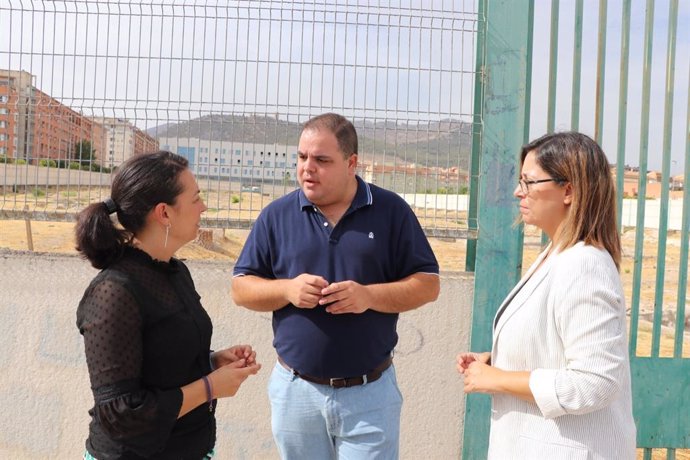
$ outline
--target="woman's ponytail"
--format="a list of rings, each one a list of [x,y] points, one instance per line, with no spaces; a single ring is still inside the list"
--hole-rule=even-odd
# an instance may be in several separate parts
[[[129,232],[116,227],[109,213],[117,211],[117,206],[112,199],[108,198],[102,202],[92,203],[80,212],[77,217],[77,222],[75,231],[76,235],[77,250],[84,258],[88,259],[94,268],[103,269],[119,259],[129,238]]]

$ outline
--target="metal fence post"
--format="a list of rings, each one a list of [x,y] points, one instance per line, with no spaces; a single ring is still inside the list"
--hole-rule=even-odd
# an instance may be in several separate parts
[[[512,226],[516,213],[516,207],[512,194],[517,177],[517,154],[523,142],[525,120],[527,60],[530,49],[528,37],[529,25],[529,0],[486,2],[485,86],[484,93],[478,215],[478,233],[471,343],[472,351],[490,350],[493,316],[501,301],[518,279],[521,269],[522,250],[518,230]],[[490,401],[486,396],[472,395],[467,399],[463,445],[463,459],[486,459],[488,440]]]

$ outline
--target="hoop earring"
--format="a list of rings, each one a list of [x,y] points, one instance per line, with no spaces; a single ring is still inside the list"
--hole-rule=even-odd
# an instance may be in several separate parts
[[[169,236],[170,224],[167,224],[166,226],[166,230],[164,244],[164,248],[167,248],[168,236]]]

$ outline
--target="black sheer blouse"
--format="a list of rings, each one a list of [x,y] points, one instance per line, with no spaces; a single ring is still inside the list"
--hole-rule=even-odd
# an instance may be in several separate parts
[[[211,320],[203,308],[187,267],[177,259],[164,263],[156,261],[143,251],[128,247],[120,260],[97,275],[86,291],[77,309],[77,325],[84,338],[85,353],[95,404],[90,412],[91,418],[86,448],[96,459],[200,459],[215,445],[215,419],[207,404],[201,405],[178,420],[182,399],[181,387],[211,372],[209,358],[212,329]]]

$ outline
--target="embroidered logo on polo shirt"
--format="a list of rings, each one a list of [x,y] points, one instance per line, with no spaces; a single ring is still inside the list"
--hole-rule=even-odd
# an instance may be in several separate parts
[[[368,237],[370,239],[374,239],[374,234],[373,232],[369,232]]]

